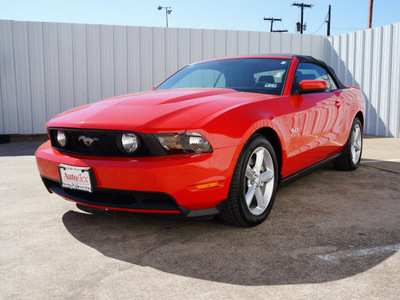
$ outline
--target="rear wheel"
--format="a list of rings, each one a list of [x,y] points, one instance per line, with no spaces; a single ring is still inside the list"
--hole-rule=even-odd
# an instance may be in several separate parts
[[[228,198],[223,204],[220,217],[224,222],[229,224],[246,227],[254,226],[260,224],[266,219],[272,208],[276,192],[278,180],[278,165],[274,149],[268,140],[264,136],[257,135],[250,139],[244,147],[240,155],[235,168],[230,187]]]
[[[349,137],[345,147],[341,155],[333,162],[335,168],[339,170],[350,171],[357,169],[360,163],[361,159],[363,141],[362,126],[361,121],[356,117],[353,122]]]

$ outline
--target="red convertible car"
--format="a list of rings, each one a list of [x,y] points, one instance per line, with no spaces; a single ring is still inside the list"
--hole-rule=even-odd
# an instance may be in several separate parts
[[[365,104],[362,92],[356,88],[343,85],[329,66],[309,56],[289,55],[265,55],[216,59],[188,65],[167,79],[152,91],[115,97],[73,109],[59,115],[48,122],[47,127],[49,140],[36,151],[36,158],[40,174],[47,189],[84,207],[151,213],[180,214],[190,217],[209,215],[218,215],[227,223],[240,226],[253,226],[262,223],[271,211],[277,188],[314,168],[330,161],[339,170],[356,170],[361,159]]]

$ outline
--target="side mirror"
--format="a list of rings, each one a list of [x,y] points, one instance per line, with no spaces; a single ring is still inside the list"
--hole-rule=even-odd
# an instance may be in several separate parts
[[[316,93],[325,92],[327,88],[327,85],[325,81],[321,80],[302,80],[300,83],[300,88],[298,91],[299,94],[312,93]]]

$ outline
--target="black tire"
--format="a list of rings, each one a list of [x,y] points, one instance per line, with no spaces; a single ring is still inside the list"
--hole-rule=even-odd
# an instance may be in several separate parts
[[[222,204],[221,211],[219,218],[225,223],[232,225],[244,227],[249,227],[258,225],[266,219],[272,208],[276,193],[279,175],[278,168],[278,164],[274,149],[269,141],[264,136],[258,135],[254,135],[245,145],[237,161],[230,186],[228,197]],[[258,156],[257,152],[263,151],[262,157],[267,156],[268,162],[268,169],[264,159],[259,173],[261,174],[261,169],[264,174],[273,170],[273,177],[264,182],[259,180],[250,180],[246,173],[247,166],[251,167],[251,163],[254,162],[254,171],[256,168],[256,159]],[[247,197],[255,202],[256,208],[252,202],[248,205],[246,202],[246,194],[250,189],[250,183],[254,184],[253,186],[261,192],[263,188],[266,192],[262,192],[263,198],[269,199],[262,208],[258,208],[256,193],[252,196]],[[263,150],[268,150],[268,153]],[[257,210],[257,213],[253,212]]]
[[[353,122],[349,136],[346,144],[343,150],[341,155],[333,161],[333,165],[336,169],[344,171],[352,171],[357,169],[360,163],[362,154],[363,139],[362,126],[361,121],[356,117]],[[354,140],[359,133],[360,138],[358,142],[354,145]],[[357,154],[353,151],[357,149],[360,148]],[[358,128],[359,132],[357,135],[357,129]]]

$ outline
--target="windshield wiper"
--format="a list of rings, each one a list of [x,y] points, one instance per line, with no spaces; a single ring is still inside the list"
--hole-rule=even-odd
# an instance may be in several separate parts
[[[269,91],[265,89],[249,88],[231,88],[233,89],[240,92],[252,92],[257,93],[270,94],[271,91]]]

